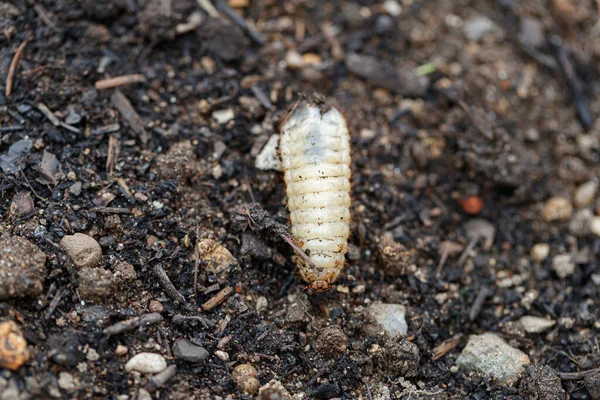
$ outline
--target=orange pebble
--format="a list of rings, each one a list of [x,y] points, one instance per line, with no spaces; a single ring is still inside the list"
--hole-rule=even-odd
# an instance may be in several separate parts
[[[484,203],[480,196],[473,195],[459,200],[461,206],[466,213],[473,215],[479,214],[483,210],[484,206]]]

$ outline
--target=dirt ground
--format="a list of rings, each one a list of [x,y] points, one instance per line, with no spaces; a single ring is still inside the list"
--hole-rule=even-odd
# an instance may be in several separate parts
[[[29,360],[21,367],[0,368],[0,399],[92,398],[97,399],[180,399],[287,398],[284,389],[256,390],[274,379],[295,398],[392,399],[600,399],[600,198],[596,193],[600,170],[599,81],[600,3],[591,0],[473,1],[392,0],[388,1],[246,0],[212,1],[172,0],[11,0],[0,2],[0,239],[5,251],[0,260],[0,321],[14,321],[26,340]],[[264,209],[276,223],[289,224],[282,172],[256,168],[256,159],[300,94],[320,93],[346,114],[352,137],[352,231],[346,271],[330,293],[307,292],[291,260],[293,252],[281,236],[254,220],[250,211]],[[512,387],[457,366],[456,360],[472,335],[493,332],[528,356],[532,365]],[[369,306],[378,301],[405,306],[408,336],[393,338],[372,327]],[[130,371],[129,359],[141,352],[160,354],[170,367],[160,374]],[[542,317],[555,323],[540,333],[526,329],[522,316]],[[107,78],[131,75],[126,82],[101,82]],[[70,254],[85,246],[78,259]]]

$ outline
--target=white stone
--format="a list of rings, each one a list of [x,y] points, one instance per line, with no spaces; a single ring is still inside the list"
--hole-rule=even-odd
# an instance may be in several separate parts
[[[540,333],[550,328],[556,324],[556,321],[544,318],[532,316],[524,316],[519,319],[519,323],[523,326],[524,330],[529,333]]]
[[[255,165],[257,169],[263,170],[267,170],[282,171],[281,159],[280,159],[278,151],[279,135],[274,133],[269,139],[261,151],[257,156],[255,161]]]
[[[66,372],[62,371],[64,372],[60,372],[58,382],[59,389],[60,388],[68,393],[73,393],[77,388],[77,386],[73,377],[70,373]]]
[[[543,262],[549,255],[550,251],[550,247],[548,244],[544,243],[537,243],[532,247],[531,252],[531,256],[532,260],[539,263],[539,262]]]
[[[285,59],[287,67],[292,70],[301,68],[303,66],[304,62],[301,54],[295,50],[291,50],[287,52]]]
[[[143,352],[138,354],[133,357],[127,362],[125,366],[125,370],[129,372],[134,371],[142,373],[158,373],[164,371],[167,367],[167,363],[163,356],[159,354]]]
[[[543,211],[543,216],[546,221],[549,222],[560,220],[569,220],[571,217],[573,209],[571,202],[567,198],[561,197],[553,197],[548,199],[544,206]]]
[[[590,229],[591,233],[597,236],[600,236],[600,216],[595,216],[592,220],[590,224]]]
[[[554,257],[552,264],[552,268],[556,274],[559,278],[563,279],[571,275],[575,272],[576,267],[571,255],[569,254],[562,254]]]
[[[598,188],[598,182],[591,180],[579,186],[576,190],[574,194],[574,203],[576,207],[584,207],[591,204],[594,200],[595,195]]]
[[[220,124],[225,124],[235,118],[235,114],[233,109],[229,108],[227,109],[219,110],[215,111],[212,113],[212,117]]]
[[[481,335],[471,335],[467,344],[457,359],[455,364],[471,372],[490,377],[494,383],[507,386],[513,386],[519,379],[521,374],[530,363],[529,357],[521,351],[510,346],[501,338],[495,334],[491,333],[485,333]]]
[[[405,336],[408,331],[408,326],[405,319],[406,315],[406,309],[403,305],[382,303],[377,302],[370,305],[367,310],[368,313],[375,321],[390,337]]]
[[[392,0],[388,0],[383,3],[383,8],[390,16],[394,17],[398,17],[402,12],[402,6],[396,1]]]

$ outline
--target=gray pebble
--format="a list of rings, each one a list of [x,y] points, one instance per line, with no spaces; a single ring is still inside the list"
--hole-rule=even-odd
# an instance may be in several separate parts
[[[175,357],[189,362],[196,363],[201,363],[205,361],[209,356],[208,351],[204,347],[196,345],[190,341],[186,339],[178,339],[173,345],[172,350]]]
[[[483,16],[479,16],[470,19],[466,21],[463,30],[464,33],[467,38],[468,39],[473,42],[477,42],[483,39],[487,34],[491,32],[495,29],[495,25],[493,21],[488,18]]]
[[[471,335],[466,346],[456,361],[457,365],[471,372],[489,377],[496,383],[501,385],[512,386],[519,380],[520,376],[525,370],[525,366],[530,364],[529,357],[521,351],[510,346],[501,338],[495,334],[491,333],[486,333],[481,335]]]

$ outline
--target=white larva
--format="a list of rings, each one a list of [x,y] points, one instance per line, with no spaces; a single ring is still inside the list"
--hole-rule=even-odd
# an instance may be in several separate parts
[[[342,271],[347,250],[347,242],[350,231],[350,136],[344,116],[336,108],[314,101],[303,100],[298,102],[282,127],[280,142],[280,149],[292,229],[292,235],[313,263],[314,267],[297,256],[296,259],[301,276],[314,290],[323,291],[331,287]]]

